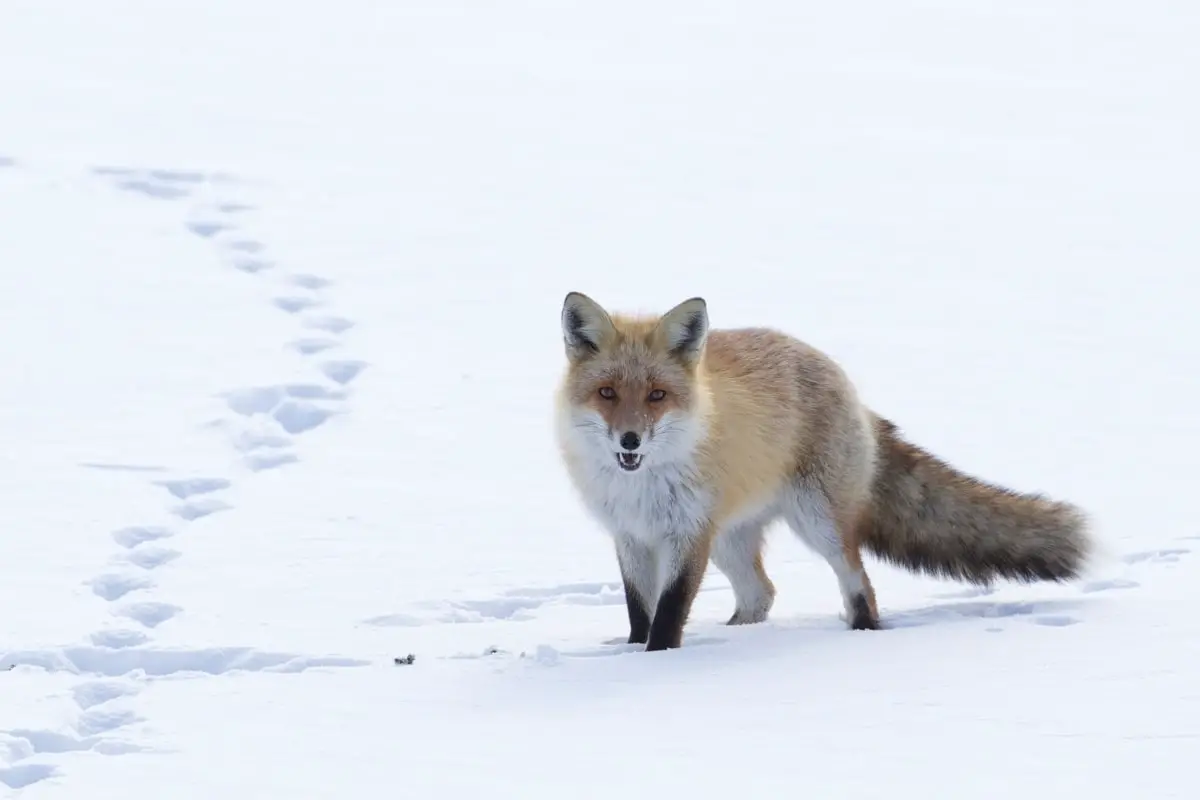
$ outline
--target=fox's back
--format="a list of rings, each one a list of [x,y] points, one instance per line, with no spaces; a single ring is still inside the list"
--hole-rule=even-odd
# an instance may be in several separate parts
[[[703,375],[709,386],[713,407],[708,440],[702,450],[703,468],[723,485],[722,516],[737,514],[739,509],[765,502],[798,474],[820,483],[842,481],[836,462],[847,444],[868,448],[869,425],[850,381],[840,367],[825,353],[787,334],[764,328],[711,330],[706,346]]]

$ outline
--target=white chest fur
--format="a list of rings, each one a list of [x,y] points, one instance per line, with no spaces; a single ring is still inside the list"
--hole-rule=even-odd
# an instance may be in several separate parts
[[[579,466],[573,473],[585,504],[612,535],[628,537],[651,545],[666,539],[696,535],[702,528],[711,508],[711,495],[700,487],[695,477],[685,465],[665,464],[644,467],[633,473],[624,472],[614,464],[610,468],[593,463]]]

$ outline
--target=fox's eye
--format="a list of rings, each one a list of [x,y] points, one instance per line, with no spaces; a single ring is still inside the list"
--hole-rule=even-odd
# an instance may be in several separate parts
[[[608,400],[612,400],[616,398],[616,393],[614,389],[608,386],[604,386],[599,389],[598,392],[601,397]]]
[[[667,393],[661,389],[657,389],[650,392],[647,398],[648,402],[658,402],[664,400]]]

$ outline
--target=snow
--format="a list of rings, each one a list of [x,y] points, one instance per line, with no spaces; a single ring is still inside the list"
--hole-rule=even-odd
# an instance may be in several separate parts
[[[0,336],[3,533],[0,554],[0,793],[21,799],[455,797],[805,796],[809,798],[1189,797],[1200,721],[1197,524],[1192,508],[1200,394],[1196,321],[1200,107],[1192,102],[1200,13],[1186,3],[1044,2],[697,3],[371,2],[9,0],[0,17]],[[978,476],[1076,501],[1094,516],[1103,552],[1084,581],[1066,586],[999,586],[987,594],[868,563],[889,631],[849,633],[830,569],[782,529],[772,532],[767,565],[780,593],[768,624],[729,629],[729,583],[710,569],[680,651],[645,655],[608,642],[626,634],[625,608],[611,546],[571,492],[552,441],[551,396],[563,362],[557,312],[569,289],[625,310],[658,310],[702,294],[716,326],[780,326],[839,358],[869,403],[922,445]]]

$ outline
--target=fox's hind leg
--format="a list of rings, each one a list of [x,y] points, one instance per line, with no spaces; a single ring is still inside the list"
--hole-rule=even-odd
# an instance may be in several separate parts
[[[782,507],[788,526],[812,549],[826,559],[835,573],[843,599],[848,624],[852,630],[873,630],[880,628],[874,591],[863,565],[857,544],[857,526],[859,521],[856,513],[834,512],[823,492],[799,480]]]
[[[775,588],[765,572],[762,559],[765,525],[755,519],[722,532],[714,541],[710,555],[711,561],[730,581],[735,597],[735,610],[727,624],[734,625],[761,623],[766,620],[775,598]]]
[[[859,523],[857,517],[849,517],[842,521],[835,523],[841,542],[843,558],[840,563],[844,564],[851,577],[851,592],[847,593],[846,585],[839,576],[843,594],[847,599],[847,618],[852,630],[878,630],[880,625],[875,593],[862,561],[857,541],[856,528]]]

